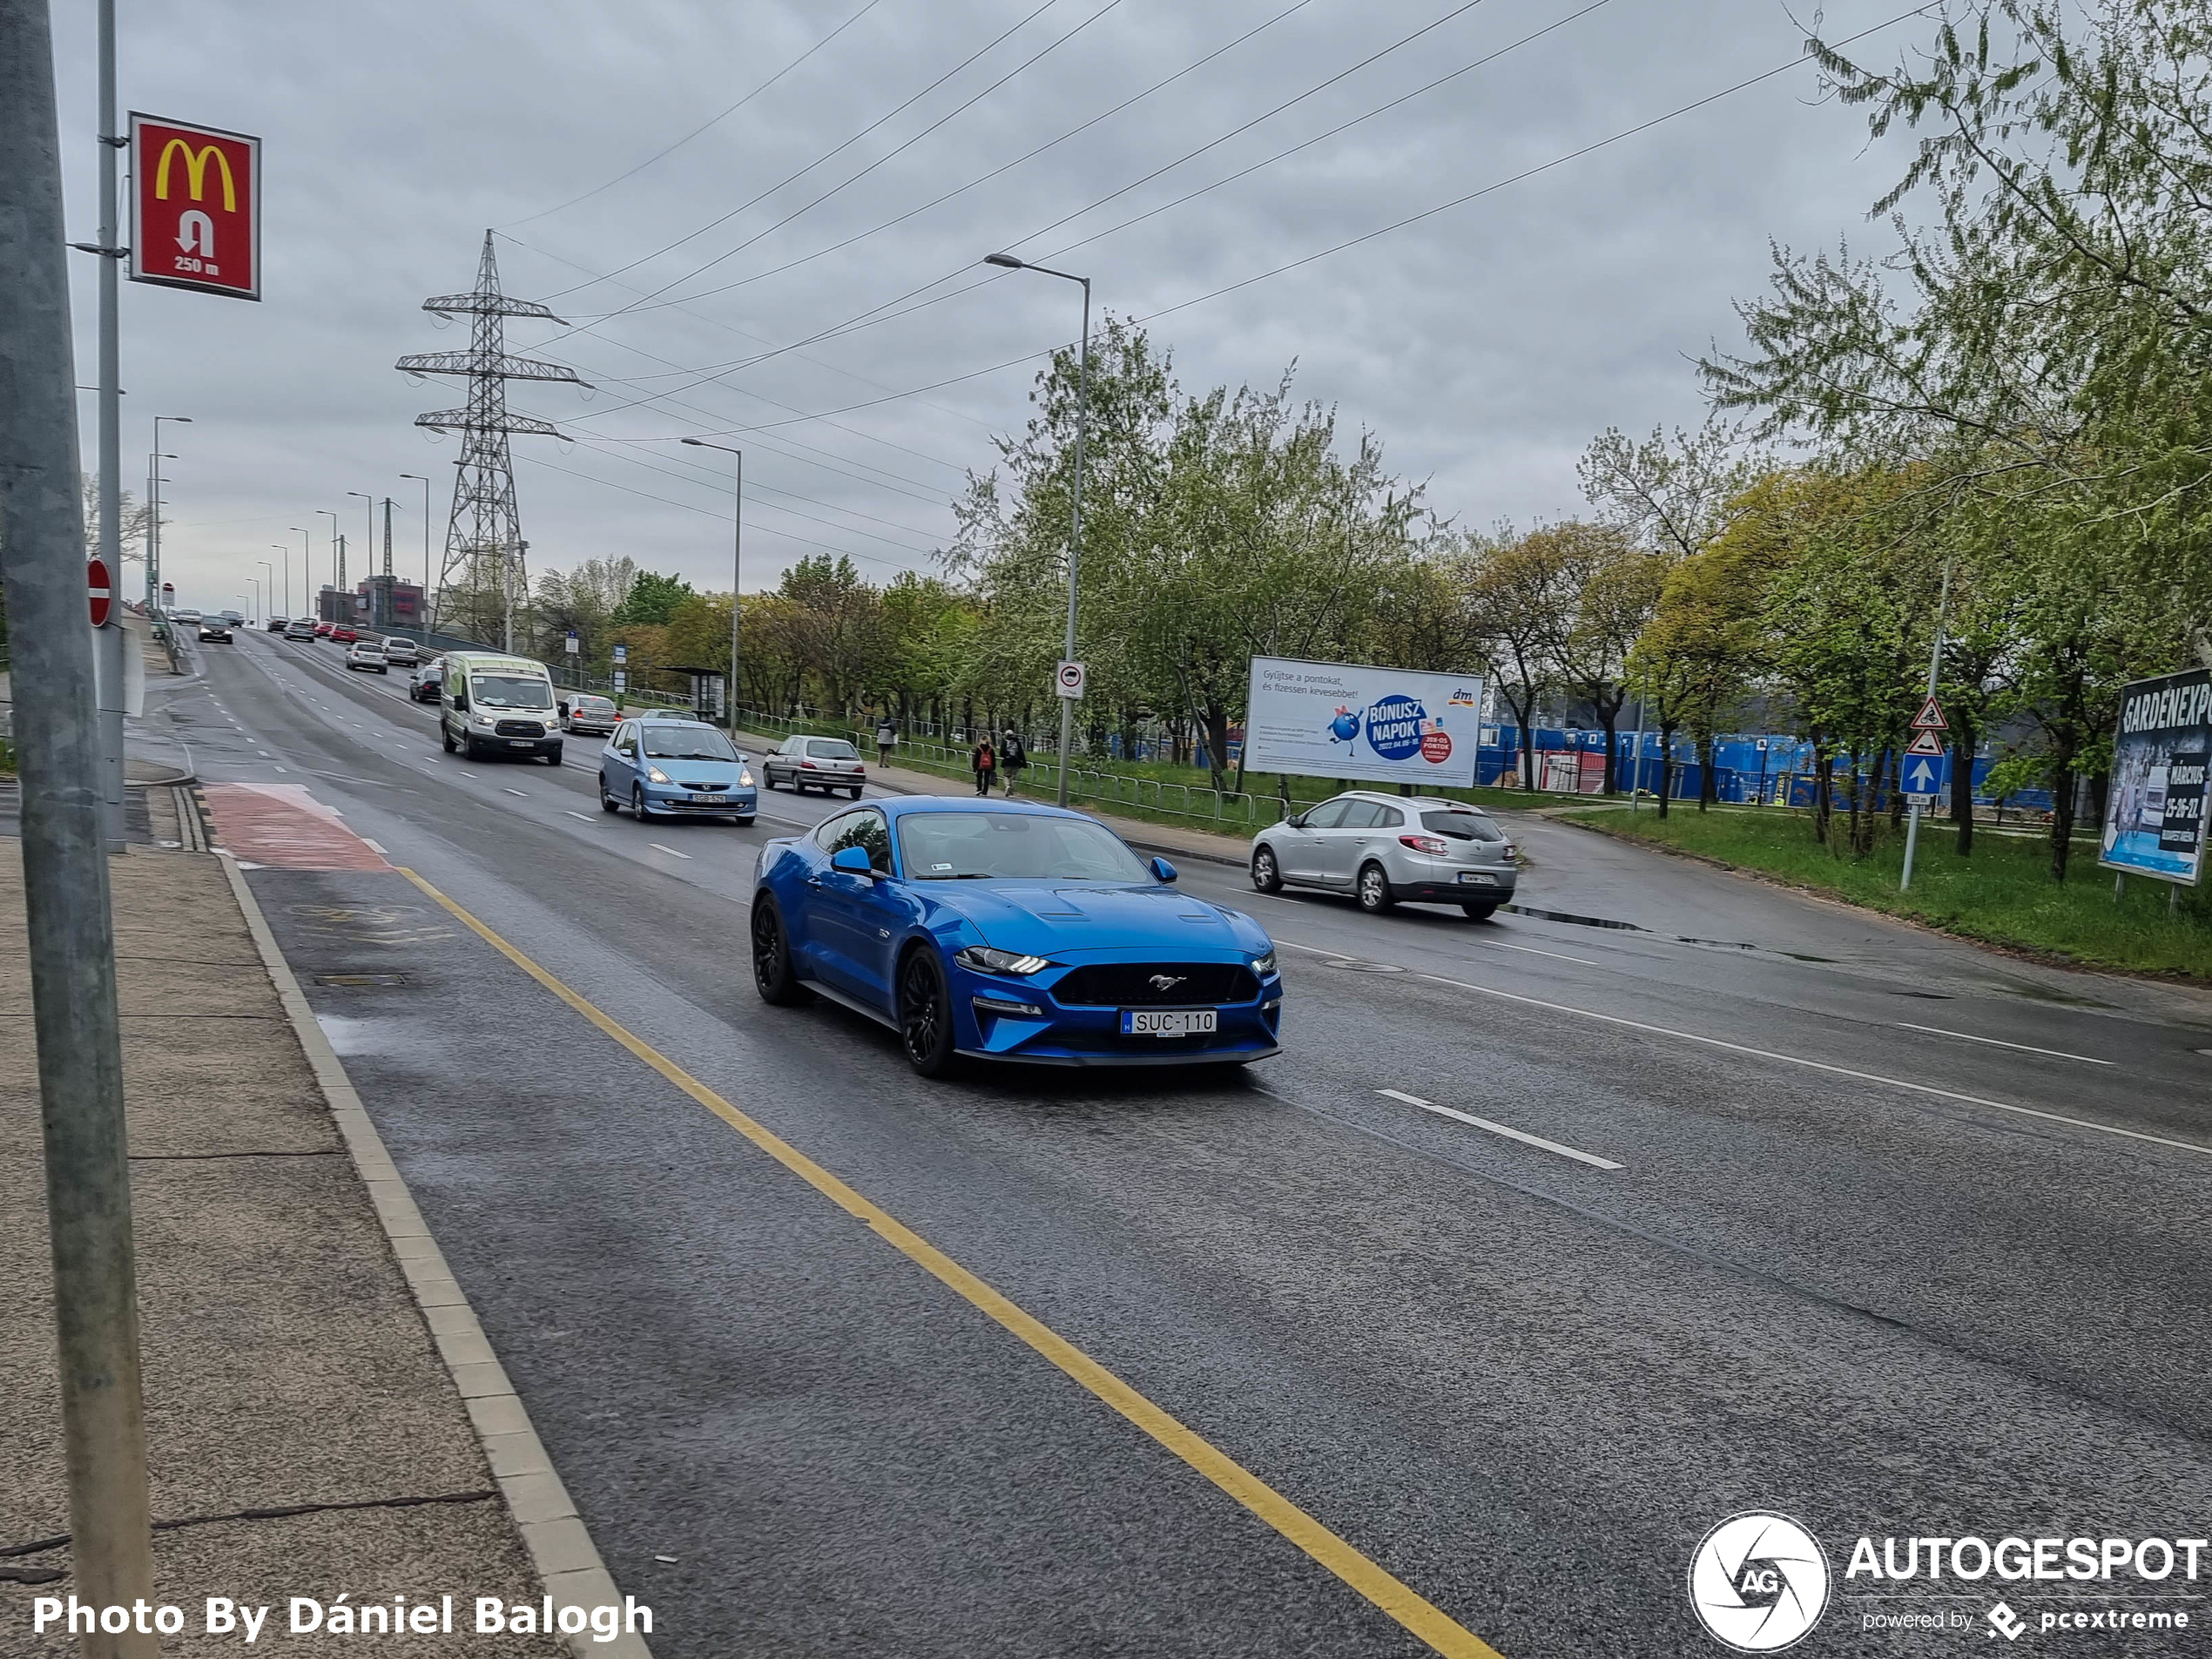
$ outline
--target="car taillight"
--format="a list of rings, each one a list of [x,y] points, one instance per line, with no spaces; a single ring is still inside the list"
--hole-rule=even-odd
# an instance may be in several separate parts
[[[813,762],[810,759],[801,759],[800,765],[802,769],[816,769]]]
[[[1404,834],[1399,838],[1401,844],[1417,852],[1432,856],[1443,856],[1449,852],[1448,844],[1442,839],[1423,835]]]

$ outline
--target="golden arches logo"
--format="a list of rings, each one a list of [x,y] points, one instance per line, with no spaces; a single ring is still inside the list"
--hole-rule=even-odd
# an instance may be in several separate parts
[[[220,169],[225,212],[236,212],[235,180],[226,154],[219,145],[212,142],[196,151],[183,138],[172,138],[164,146],[156,169],[154,194],[158,199],[168,199],[172,158],[179,153],[184,157],[188,192],[192,201],[204,199],[207,166],[211,157]]]

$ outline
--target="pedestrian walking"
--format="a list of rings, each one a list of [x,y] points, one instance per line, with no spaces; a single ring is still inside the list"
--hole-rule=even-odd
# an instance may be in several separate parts
[[[971,754],[971,765],[977,780],[976,792],[980,796],[988,796],[995,776],[997,759],[991,739],[987,735],[974,747]]]
[[[1027,765],[1026,750],[1016,732],[1010,728],[1005,732],[999,752],[999,763],[1005,778],[1004,792],[1009,797],[1014,793],[1021,772]]]
[[[891,720],[887,717],[879,722],[875,734],[879,766],[887,765],[891,751],[896,741],[896,730]]]

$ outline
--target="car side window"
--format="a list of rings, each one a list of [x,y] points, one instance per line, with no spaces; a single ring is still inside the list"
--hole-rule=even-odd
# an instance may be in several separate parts
[[[1305,828],[1316,830],[1335,828],[1341,826],[1346,808],[1354,803],[1345,798],[1338,798],[1324,803],[1312,811],[1306,818]]]
[[[822,843],[825,850],[833,854],[848,846],[860,846],[868,853],[872,867],[881,873],[889,874],[892,867],[891,846],[887,826],[881,813],[871,808],[846,813],[824,826],[825,832],[832,832]]]
[[[1406,822],[1404,813],[1399,808],[1377,804],[1371,806],[1375,816],[1372,822],[1372,826],[1383,829],[1400,829]]]
[[[1345,814],[1338,827],[1347,829],[1365,829],[1375,827],[1379,821],[1382,809],[1374,803],[1362,800],[1353,800],[1347,803]]]

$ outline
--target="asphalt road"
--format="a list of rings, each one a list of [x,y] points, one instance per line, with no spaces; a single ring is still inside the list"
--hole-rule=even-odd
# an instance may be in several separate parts
[[[1285,1052],[1232,1081],[1017,1072],[933,1085],[911,1076],[888,1033],[833,1008],[767,1009],[745,971],[744,907],[758,846],[818,819],[833,802],[772,794],[752,830],[603,815],[585,740],[560,768],[446,758],[401,677],[347,676],[330,650],[243,634],[156,714],[188,743],[203,779],[296,783],[567,984],[1079,1348],[1481,1639],[1509,1656],[1718,1653],[1691,1615],[1683,1572],[1707,1528],[1745,1508],[1797,1516],[1828,1544],[1837,1600],[1799,1652],[1911,1652],[1974,1641],[2000,1588],[1843,1580],[1858,1535],[2204,1534],[2212,1491],[2205,1386],[2212,1206],[2212,1001],[2172,988],[2040,968],[1539,821],[1515,826],[1534,860],[1514,914],[1485,925],[1414,907],[1376,920],[1332,897],[1261,899],[1232,867],[1184,860],[1186,887],[1254,913],[1284,947]],[[1368,1655],[1428,1651],[1374,1605],[588,1023],[396,873],[254,870],[248,877],[620,1582],[657,1606],[660,1655]],[[1939,1587],[1977,1625],[1945,1636],[1865,1632],[1861,1615]],[[2096,1651],[2188,1651],[2192,1636],[2107,1637]],[[2080,1585],[2002,1585],[2024,1614]]]

